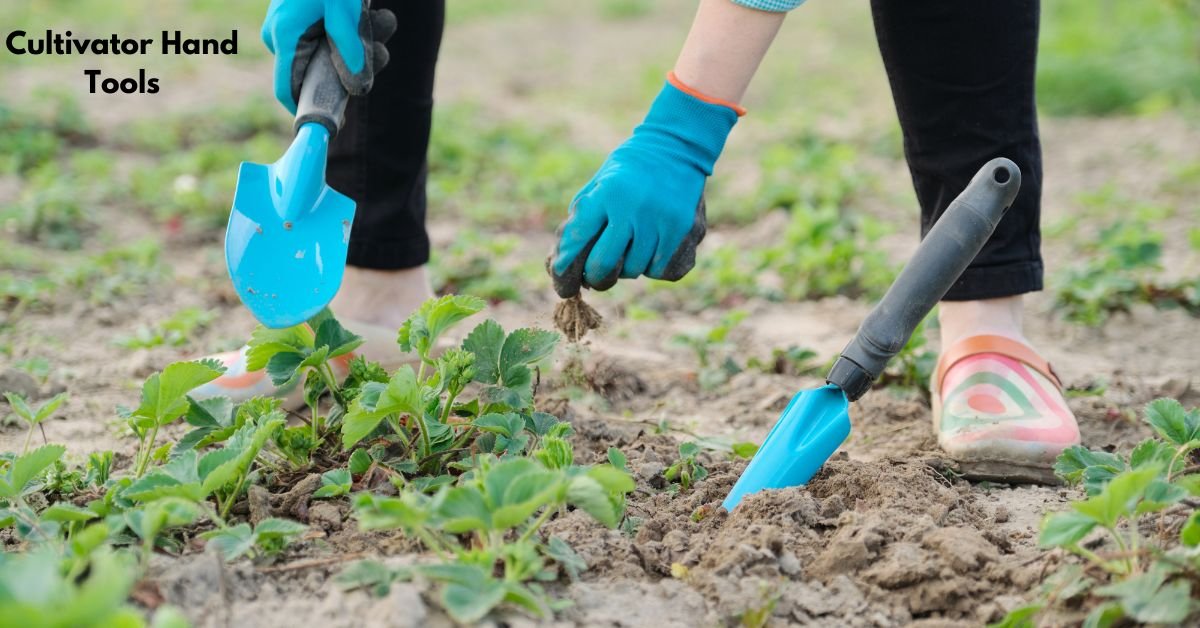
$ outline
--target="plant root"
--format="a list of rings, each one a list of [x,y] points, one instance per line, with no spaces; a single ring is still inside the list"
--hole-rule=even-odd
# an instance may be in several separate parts
[[[556,305],[553,316],[556,328],[563,333],[570,342],[577,342],[585,336],[590,330],[597,329],[603,320],[600,314],[593,308],[584,302],[581,295],[577,295],[561,301]]]

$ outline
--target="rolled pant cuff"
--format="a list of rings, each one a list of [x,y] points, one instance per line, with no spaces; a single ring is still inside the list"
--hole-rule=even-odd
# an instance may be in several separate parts
[[[943,300],[950,301],[967,301],[1008,297],[1043,290],[1043,265],[1041,261],[1029,261],[994,267],[968,268],[946,294]]]
[[[347,265],[378,270],[399,270],[413,268],[426,264],[430,257],[430,245],[428,240],[414,243],[411,239],[388,241],[371,241],[351,240],[348,251]]]

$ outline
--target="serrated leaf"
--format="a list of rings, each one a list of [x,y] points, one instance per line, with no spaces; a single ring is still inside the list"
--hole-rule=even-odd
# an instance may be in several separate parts
[[[287,537],[300,535],[308,530],[308,526],[295,521],[281,518],[270,517],[264,519],[257,524],[254,529],[255,536],[260,538],[267,539],[275,537]]]
[[[378,596],[386,595],[390,588],[391,583],[396,579],[396,573],[382,563],[374,560],[360,560],[351,564],[334,577],[334,581],[342,590],[351,590],[361,588],[371,588],[373,593]]]
[[[1146,489],[1159,473],[1159,468],[1152,467],[1137,470],[1125,471],[1110,481],[1101,493],[1084,501],[1071,504],[1077,512],[1090,516],[1100,524],[1108,528],[1113,528],[1122,516],[1132,513],[1138,500],[1142,498]]]
[[[1182,446],[1200,437],[1200,416],[1193,413],[1188,413],[1177,400],[1168,398],[1161,398],[1148,403],[1144,412],[1146,420],[1159,435],[1178,446]]]
[[[251,372],[261,370],[266,367],[270,359],[278,353],[287,352],[303,354],[314,348],[311,332],[303,326],[298,326],[282,329],[270,329],[259,325],[252,333],[246,353],[246,369]]]
[[[232,423],[234,412],[234,405],[229,397],[219,396],[198,400],[192,399],[184,421],[194,426],[216,428],[227,426]]]
[[[525,426],[525,420],[519,415],[512,413],[499,414],[491,413],[480,417],[473,422],[474,426],[481,431],[498,434],[507,438],[511,438],[522,431]]]
[[[347,469],[333,469],[322,474],[321,479],[322,484],[313,495],[316,498],[322,498],[345,495],[350,492],[352,480],[350,471]]]
[[[1086,514],[1068,511],[1048,514],[1043,520],[1038,541],[1039,546],[1044,548],[1061,547],[1069,547],[1075,545],[1094,529],[1099,521]]]
[[[41,513],[40,520],[45,521],[70,522],[88,521],[98,516],[94,511],[74,505],[68,502],[57,502],[49,507]]]
[[[250,552],[254,545],[254,535],[249,524],[241,523],[223,530],[215,530],[201,534],[202,538],[206,539],[208,548],[218,551],[226,561],[232,561]]]
[[[1169,483],[1161,479],[1154,479],[1146,488],[1143,499],[1137,506],[1136,513],[1141,514],[1160,511],[1182,500],[1188,496],[1188,492],[1184,488]]]
[[[56,395],[52,398],[40,406],[36,412],[34,419],[35,423],[40,423],[51,416],[68,398],[68,394],[64,392]]]
[[[428,357],[429,352],[441,335],[459,321],[482,310],[486,304],[483,300],[476,297],[463,295],[447,295],[440,298],[428,300],[406,320],[399,330],[397,340],[403,350],[407,352],[415,350],[423,357]]]
[[[502,496],[493,496],[495,507],[491,516],[491,525],[494,530],[513,528],[523,523],[540,509],[553,501],[558,491],[560,474],[547,471],[532,470],[516,477],[504,487]]]
[[[1165,583],[1168,576],[1166,571],[1156,567],[1148,572],[1096,589],[1097,594],[1118,599],[1125,614],[1134,619],[1146,623],[1176,624],[1184,620],[1190,612],[1190,583],[1182,579]]]
[[[489,319],[477,326],[466,338],[462,344],[463,349],[471,352],[476,356],[475,365],[476,372],[475,381],[487,384],[499,384],[500,372],[499,366],[500,356],[505,340],[505,333],[502,327],[496,321]]]
[[[266,371],[273,384],[278,387],[288,386],[298,377],[300,369],[306,358],[304,354],[292,352],[279,352],[272,356],[266,365]]]
[[[25,396],[14,392],[5,392],[4,395],[8,402],[11,408],[16,414],[27,422],[35,423],[35,413],[28,404]]]
[[[485,531],[491,528],[491,511],[482,494],[474,487],[467,486],[449,488],[437,503],[437,515],[443,520],[441,526],[445,531],[456,534],[474,531]]]
[[[45,445],[20,456],[12,462],[6,474],[0,480],[0,498],[12,498],[21,495],[29,486],[31,482],[41,476],[43,472],[60,458],[65,451],[65,447],[58,445]]]
[[[223,369],[213,368],[212,364],[201,361],[179,362],[168,365],[162,372],[151,375],[142,386],[141,404],[133,412],[133,416],[145,419],[152,424],[165,425],[188,411],[190,404],[185,395],[197,387],[212,381],[222,375]]]
[[[494,608],[503,601],[507,593],[507,589],[502,582],[489,578],[473,586],[465,586],[458,584],[448,584],[443,587],[441,599],[443,606],[453,619],[463,624],[474,624],[483,618]]]
[[[1157,464],[1164,469],[1174,456],[1175,450],[1171,445],[1150,437],[1140,443],[1131,451],[1129,467],[1137,469],[1150,465]]]
[[[1111,470],[1114,475],[1124,469],[1126,465],[1118,456],[1107,452],[1099,451],[1092,451],[1078,445],[1066,448],[1056,459],[1054,470],[1057,475],[1070,483],[1079,482],[1083,477],[1084,472],[1090,467],[1103,467]]]
[[[348,449],[371,433],[386,416],[399,413],[416,414],[422,412],[421,391],[415,372],[410,365],[403,365],[393,375],[386,386],[373,382],[364,385],[362,393],[352,404],[343,421],[342,432],[343,449]]]
[[[332,358],[341,356],[352,351],[364,342],[363,338],[347,330],[335,318],[329,318],[319,324],[314,341],[314,348],[328,347],[328,357]]]
[[[635,482],[630,474],[624,470],[608,465],[598,465],[587,469],[587,475],[600,484],[608,493],[621,494],[633,492],[636,487]]]
[[[561,566],[572,582],[578,579],[579,574],[588,568],[587,562],[575,552],[571,546],[558,536],[550,536],[546,549],[548,556]]]
[[[531,365],[543,359],[552,353],[560,337],[557,333],[535,329],[523,328],[514,331],[508,335],[504,342],[499,359],[499,366],[501,375],[506,384],[509,380],[509,373],[514,367]]]
[[[399,497],[386,497],[363,493],[356,497],[353,504],[354,515],[362,530],[399,529],[411,531],[425,523],[429,518],[429,498],[422,494],[406,492]]]
[[[621,513],[602,485],[598,481],[588,476],[584,475],[573,477],[568,486],[567,499],[569,503],[586,512],[598,521],[608,527],[615,527],[620,521]]]
[[[371,456],[363,449],[357,449],[350,456],[348,465],[350,473],[354,475],[360,475],[364,473],[369,469],[373,462]]]

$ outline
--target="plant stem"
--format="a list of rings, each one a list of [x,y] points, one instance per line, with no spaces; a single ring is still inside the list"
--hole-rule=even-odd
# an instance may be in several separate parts
[[[424,527],[417,527],[415,531],[419,539],[442,560],[448,560],[448,555],[443,545]]]
[[[24,442],[21,455],[25,455],[28,451],[34,432],[34,428],[36,424],[31,422]]]
[[[140,478],[146,470],[151,456],[159,427],[158,423],[155,422],[146,445],[144,453],[138,467],[135,477]]]
[[[242,473],[234,490],[228,497],[225,502],[220,514],[222,519],[228,516],[230,510],[237,497],[240,493],[242,488],[249,473]]]
[[[315,400],[309,404],[311,420],[310,419],[311,435],[315,445],[320,440],[319,429],[319,418],[318,413],[319,411],[317,402]]]
[[[526,541],[543,524],[547,521],[550,516],[556,509],[553,505],[548,505],[543,512],[525,531],[517,540],[518,543]]]

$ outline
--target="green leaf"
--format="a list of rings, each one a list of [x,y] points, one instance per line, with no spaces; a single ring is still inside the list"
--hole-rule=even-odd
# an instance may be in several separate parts
[[[477,326],[466,338],[462,344],[462,348],[476,355],[475,366],[476,371],[475,381],[487,384],[498,384],[500,380],[500,370],[499,366],[500,354],[505,341],[505,333],[502,327],[496,321],[489,319]]]
[[[40,423],[51,416],[68,398],[68,394],[64,392],[55,396],[40,406],[36,412],[34,419],[34,423]]]
[[[1161,398],[1148,403],[1144,411],[1146,420],[1160,436],[1178,446],[1182,446],[1200,437],[1200,415],[1193,413],[1188,413],[1177,400],[1168,398]]]
[[[429,498],[420,493],[406,492],[399,497],[386,497],[365,493],[358,495],[353,502],[354,515],[359,521],[360,528],[364,530],[395,529],[399,528],[410,532],[422,525],[429,519]]]
[[[155,610],[151,626],[154,628],[191,628],[191,623],[183,613],[177,608],[168,604],[164,604]]]
[[[341,356],[352,351],[364,342],[363,338],[346,330],[335,318],[328,318],[318,325],[313,347],[328,347],[328,357],[332,358]]]
[[[607,492],[614,494],[622,494],[634,492],[636,485],[631,475],[625,471],[609,465],[598,465],[587,469],[587,476],[599,483]]]
[[[79,507],[67,502],[57,502],[49,507],[41,513],[40,520],[45,521],[69,522],[86,521],[96,518],[98,515],[91,510]]]
[[[371,588],[374,595],[383,596],[389,592],[391,583],[397,578],[397,573],[380,562],[372,560],[361,560],[353,563],[333,578],[334,582],[344,590],[349,590],[361,588]]]
[[[1200,545],[1200,510],[1192,512],[1180,532],[1180,539],[1183,545],[1190,547],[1195,547]]]
[[[360,475],[367,472],[367,471],[373,463],[371,456],[363,449],[357,449],[351,455],[349,459],[349,471],[354,475]]]
[[[147,420],[146,426],[164,425],[187,412],[190,405],[185,395],[195,388],[218,378],[224,369],[214,362],[208,361],[193,361],[171,363],[161,372],[150,376],[143,385],[141,405],[133,411],[133,416]]]
[[[1150,437],[1137,445],[1130,454],[1130,467],[1134,469],[1156,464],[1165,469],[1175,455],[1175,448],[1164,442]]]
[[[575,552],[568,543],[556,536],[551,536],[546,547],[547,555],[562,567],[572,582],[578,579],[579,574],[588,568],[587,562]]]
[[[448,584],[444,586],[441,597],[443,606],[453,619],[463,624],[475,624],[484,617],[494,608],[503,601],[507,593],[507,587],[500,581],[488,577],[474,586],[465,586],[458,584]]]
[[[506,383],[510,380],[509,373],[514,367],[531,365],[543,359],[551,354],[560,338],[558,334],[543,330],[525,328],[515,330],[506,337],[499,359],[499,367],[502,378]]]
[[[303,354],[314,348],[311,332],[302,325],[282,329],[270,329],[260,325],[252,332],[246,355],[246,369],[251,372],[261,370],[266,367],[270,359],[278,353],[287,352]]]
[[[1116,455],[1106,452],[1089,450],[1079,445],[1075,445],[1065,449],[1057,458],[1054,467],[1055,473],[1069,483],[1075,483],[1081,480],[1086,469],[1097,466],[1111,468],[1115,473],[1125,468],[1124,462]]]
[[[533,469],[514,478],[503,488],[503,494],[497,499],[493,496],[495,508],[491,514],[491,528],[497,530],[512,528],[522,524],[541,508],[551,503],[559,491],[560,474],[549,471]]]
[[[385,388],[375,382],[365,384],[362,392],[352,404],[344,419],[342,429],[342,441],[344,449],[348,449],[371,433],[386,416],[400,413],[417,414],[423,411],[421,401],[421,386],[418,384],[416,374],[410,365],[403,365],[393,375]]]
[[[215,530],[199,535],[208,541],[207,547],[218,551],[226,561],[232,561],[248,553],[253,549],[255,539],[249,523],[242,523],[223,530]]]
[[[456,534],[474,531],[486,531],[491,529],[491,511],[484,497],[479,490],[471,486],[449,488],[437,502],[437,513],[443,520],[441,527],[448,532]]]
[[[685,459],[694,457],[700,453],[700,447],[696,442],[687,441],[689,442],[684,442],[679,445],[679,451],[681,458]]]
[[[288,519],[270,517],[262,520],[254,527],[254,535],[256,544],[268,544],[288,541],[299,536],[308,530],[308,526]]]
[[[1064,512],[1048,514],[1043,520],[1038,541],[1039,546],[1043,548],[1062,547],[1070,547],[1075,545],[1094,529],[1098,521],[1085,513],[1069,512]]]
[[[610,447],[607,453],[607,457],[611,466],[622,471],[626,471],[628,467],[627,458],[620,450],[614,447]]]
[[[25,397],[19,393],[9,392],[5,392],[4,395],[13,411],[20,417],[29,423],[36,423],[35,418],[35,413],[28,404]]]
[[[558,437],[546,436],[543,440],[540,448],[532,454],[548,468],[553,469],[564,469],[574,464],[574,455],[573,448],[567,440]]]
[[[397,341],[405,352],[416,350],[422,358],[428,358],[430,350],[441,335],[459,321],[482,310],[487,303],[477,297],[462,295],[447,295],[437,299],[428,300],[406,320],[399,330]]]
[[[349,494],[352,482],[351,473],[348,469],[333,469],[322,474],[321,478],[322,486],[314,492],[313,497],[320,498],[339,496]]]
[[[1121,517],[1132,513],[1138,500],[1142,498],[1147,487],[1159,474],[1159,468],[1152,467],[1124,472],[1111,480],[1100,494],[1082,502],[1071,504],[1076,511],[1091,517],[1104,527],[1113,528]]]
[[[1115,602],[1109,602],[1100,605],[1092,609],[1086,617],[1082,625],[1085,628],[1109,628],[1116,625],[1125,615],[1120,604]]]
[[[1136,510],[1137,514],[1141,514],[1160,511],[1182,500],[1188,496],[1188,492],[1184,488],[1169,483],[1164,480],[1155,478],[1146,488],[1143,501],[1138,504]]]
[[[1157,566],[1148,572],[1134,576],[1123,581],[1096,589],[1097,594],[1118,599],[1125,614],[1132,618],[1145,623],[1155,623],[1176,624],[1183,621],[1190,613],[1190,583],[1181,579],[1164,584],[1168,576],[1167,572]]]
[[[573,477],[568,486],[567,495],[568,502],[589,514],[594,518],[610,528],[616,526],[620,521],[622,513],[599,482],[588,476],[584,475]]]
[[[1044,604],[1040,603],[1036,603],[1016,608],[1009,611],[1001,621],[989,625],[988,628],[1035,628],[1034,617],[1044,608]]]
[[[292,352],[280,352],[272,356],[266,366],[266,370],[274,385],[278,387],[284,387],[290,385],[297,377],[302,366],[306,359],[304,354]]]
[[[498,434],[507,438],[511,438],[520,433],[525,427],[525,421],[520,415],[513,413],[500,414],[492,413],[478,418],[472,423],[476,428],[482,431]]]
[[[752,459],[759,449],[759,445],[752,442],[736,442],[732,444],[731,448],[733,455],[739,458],[747,460]]]
[[[29,486],[31,482],[41,476],[43,472],[60,458],[65,451],[65,447],[58,445],[45,445],[29,452],[13,461],[4,477],[0,477],[0,498],[12,498],[21,495]]]

